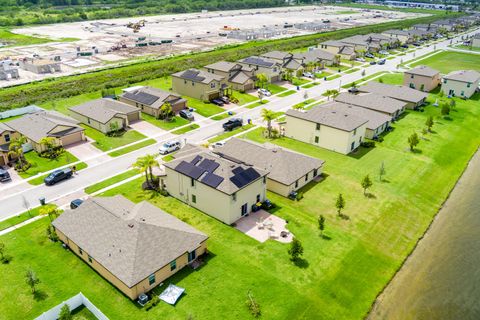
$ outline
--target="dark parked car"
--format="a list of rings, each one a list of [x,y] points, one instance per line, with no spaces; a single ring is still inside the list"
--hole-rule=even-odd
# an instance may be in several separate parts
[[[400,46],[403,48],[408,48],[410,47],[406,44]]]
[[[231,131],[234,129],[243,125],[243,120],[238,118],[228,120],[225,124],[224,122],[223,127],[226,132],[227,131]]]
[[[223,106],[224,104],[224,102],[220,99],[219,98],[211,100],[212,103],[219,106]]]
[[[223,97],[218,98],[226,104],[229,104],[230,102],[229,98],[227,96],[223,96]]]
[[[359,91],[360,90],[356,87],[352,87],[348,89],[348,92],[351,93],[358,93]]]
[[[71,169],[69,168],[65,168],[67,169],[56,170],[48,175],[44,180],[45,184],[48,185],[53,185],[63,180],[71,178],[73,173]]]
[[[83,202],[84,201],[80,199],[76,199],[71,201],[70,206],[71,209],[75,209],[79,207]]]
[[[185,119],[192,121],[194,120],[194,116],[188,109],[184,109],[179,112],[179,116]]]
[[[384,65],[386,62],[386,60],[384,59],[382,59],[378,61],[379,66],[380,65]]]
[[[376,63],[376,61],[372,61],[371,60],[370,65],[375,65]]]
[[[0,182],[6,182],[11,180],[10,174],[5,170],[0,168]]]

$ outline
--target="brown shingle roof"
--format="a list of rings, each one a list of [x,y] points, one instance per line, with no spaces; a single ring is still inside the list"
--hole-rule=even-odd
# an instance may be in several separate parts
[[[374,93],[392,98],[403,101],[418,103],[425,99],[429,94],[404,86],[399,86],[386,84],[374,81],[371,81],[366,84],[359,87],[358,89],[363,92],[367,92]]]
[[[428,77],[433,77],[439,74],[439,71],[424,65],[420,65],[412,69],[405,71],[405,73]]]
[[[391,98],[386,96],[373,93],[361,94],[356,95],[348,93],[341,93],[335,98],[335,102],[336,101],[357,106],[381,112],[390,113],[392,114],[406,107],[406,103],[396,99]]]
[[[106,123],[113,118],[119,114],[126,115],[140,111],[139,109],[130,105],[111,99],[105,98],[101,98],[87,102],[83,104],[69,108],[69,110],[99,122],[102,123]]]
[[[474,70],[460,70],[458,71],[454,71],[444,76],[444,79],[452,80],[457,81],[470,83],[474,83],[480,79],[480,73]]]

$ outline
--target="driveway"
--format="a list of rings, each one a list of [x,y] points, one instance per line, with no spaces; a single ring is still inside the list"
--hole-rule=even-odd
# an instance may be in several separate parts
[[[153,137],[158,141],[162,140],[161,135],[167,132],[164,130],[146,121],[137,121],[133,123],[128,124],[130,125],[128,126],[135,130],[148,137]]]
[[[100,150],[94,147],[92,144],[93,141],[89,139],[88,141],[80,142],[66,147],[66,150],[76,157],[81,161],[86,163],[90,165],[98,164],[106,161],[112,157],[105,154]]]

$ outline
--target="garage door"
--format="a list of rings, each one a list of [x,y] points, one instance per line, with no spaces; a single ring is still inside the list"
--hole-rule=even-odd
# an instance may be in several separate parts
[[[77,142],[81,142],[82,140],[82,133],[81,131],[63,137],[61,138],[62,144],[64,147]]]
[[[128,119],[129,123],[140,120],[140,112],[133,112],[135,113],[128,114]]]

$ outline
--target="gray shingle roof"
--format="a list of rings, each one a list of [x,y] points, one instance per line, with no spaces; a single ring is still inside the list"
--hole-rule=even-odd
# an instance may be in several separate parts
[[[391,117],[383,113],[378,112],[373,110],[349,104],[338,102],[331,102],[324,104],[322,104],[318,107],[327,108],[332,110],[336,110],[351,114],[359,117],[368,120],[367,125],[367,129],[374,130],[382,126],[386,123],[391,121]]]
[[[69,110],[99,122],[102,123],[106,123],[113,118],[119,114],[126,115],[140,111],[139,109],[130,105],[111,99],[105,98],[101,98],[87,102],[83,104],[69,108]]]
[[[230,158],[234,158],[246,163],[270,172],[268,178],[286,185],[290,185],[313,170],[319,168],[323,165],[324,161],[316,158],[311,157],[278,147],[269,147],[265,145],[261,145],[248,141],[236,138],[232,138],[227,141],[224,146],[216,148],[214,152],[222,156],[224,155]]]
[[[166,91],[159,89],[147,86],[141,87],[135,90],[128,91],[123,93],[121,97],[132,101],[134,102],[143,104],[155,109],[159,109],[165,102],[169,102],[173,104],[180,102],[185,101],[181,96],[175,93]]]
[[[81,206],[74,210],[68,210],[58,217],[53,223],[56,229],[64,234],[104,267],[129,287],[133,286],[180,256],[195,249],[208,238],[206,235],[178,219],[168,214],[146,201],[135,204],[122,196],[95,198],[87,199]]]
[[[255,56],[250,56],[252,57],[248,57],[241,60],[239,60],[239,62],[251,65],[254,65],[268,68],[272,68],[277,65],[277,62],[268,59]]]
[[[8,126],[1,122],[0,123],[0,133],[2,133],[6,131],[12,131],[12,128],[8,127]]]
[[[428,77],[433,77],[439,74],[439,71],[424,65],[420,65],[414,68],[406,71],[405,72],[405,73],[423,76]]]
[[[204,68],[217,70],[225,72],[228,72],[237,66],[239,65],[236,63],[224,61],[220,61],[204,66]]]
[[[351,132],[369,121],[354,115],[340,111],[330,110],[317,106],[307,111],[301,111],[289,109],[286,113],[286,115],[331,127],[344,131]]]
[[[40,111],[35,113],[25,115],[19,118],[4,123],[9,127],[37,143],[43,138],[49,136],[62,136],[85,130],[78,125],[79,121],[54,111]],[[51,131],[58,126],[64,126],[68,128],[59,134],[52,135]]]
[[[334,61],[335,59],[335,54],[319,49],[315,49],[315,50],[299,53],[294,54],[294,58],[299,59],[303,59],[303,63],[314,62],[319,60],[330,61]]]
[[[410,34],[406,31],[397,29],[393,29],[391,30],[383,31],[384,34],[398,35],[403,36],[407,36]]]
[[[182,71],[181,71],[171,75],[185,80],[203,83],[208,84],[215,80],[217,81],[221,81],[225,78],[222,76],[203,71],[195,69],[190,69]]]
[[[358,89],[363,92],[367,92],[374,93],[392,98],[403,101],[418,103],[425,99],[429,94],[404,86],[399,86],[386,84],[374,81],[371,81],[366,84],[359,87]]]
[[[258,173],[259,177],[251,182],[255,181],[268,174],[269,172],[250,165],[247,165],[223,158],[204,149],[196,153],[194,152],[187,153],[184,157],[179,157],[177,156],[175,160],[165,163],[164,166],[180,173],[183,174],[179,166],[183,162],[191,163],[196,157],[201,157],[202,161],[206,159],[209,161],[214,160],[219,166],[210,172],[215,175],[224,179],[214,188],[222,192],[230,195],[238,191],[243,188],[238,186],[232,179],[236,174],[237,170],[243,170],[252,169]],[[202,181],[208,172],[203,172],[197,179],[196,177],[197,182],[209,185]]]
[[[264,57],[270,59],[275,59],[282,60],[287,57],[291,55],[291,54],[286,52],[280,51],[271,51],[261,55],[261,57]]]
[[[460,70],[458,71],[454,71],[444,76],[444,80],[445,79],[464,82],[470,83],[474,83],[480,79],[480,73],[474,70]]]
[[[336,101],[357,106],[381,112],[392,114],[406,107],[406,103],[399,100],[395,99],[385,96],[373,93],[361,94],[356,95],[348,93],[341,93],[335,98],[335,102]]]

